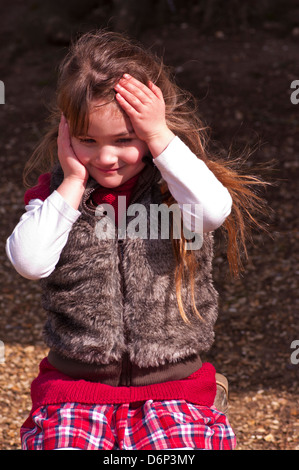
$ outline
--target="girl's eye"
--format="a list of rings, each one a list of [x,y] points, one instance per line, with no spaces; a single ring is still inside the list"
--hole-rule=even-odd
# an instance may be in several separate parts
[[[132,142],[133,139],[131,138],[120,138],[119,140],[118,138],[116,142],[120,144],[126,144]]]
[[[80,143],[86,144],[90,144],[95,143],[95,140],[94,139],[86,138],[79,138]]]

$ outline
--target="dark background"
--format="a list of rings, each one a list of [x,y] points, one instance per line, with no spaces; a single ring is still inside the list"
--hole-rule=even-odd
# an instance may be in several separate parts
[[[178,0],[134,1],[19,1],[0,2],[0,79],[5,83],[5,104],[0,106],[0,144],[1,246],[0,339],[5,344],[5,363],[0,365],[0,449],[19,449],[19,428],[30,410],[29,386],[38,369],[38,363],[46,353],[41,334],[44,314],[39,305],[39,284],[22,278],[12,268],[5,255],[5,242],[24,211],[22,177],[24,164],[41,136],[46,123],[47,108],[54,97],[58,63],[66,52],[70,39],[78,33],[101,27],[127,32],[162,55],[166,64],[171,66],[178,82],[198,97],[200,113],[211,130],[212,146],[221,147],[226,155],[231,149],[237,156],[245,146],[257,147],[250,159],[243,164],[250,173],[254,168],[271,161],[274,171],[259,174],[277,183],[267,189],[264,194],[271,210],[268,220],[271,237],[263,232],[254,232],[245,273],[236,281],[229,276],[221,233],[216,232],[215,265],[215,283],[220,293],[220,313],[216,328],[215,344],[207,357],[228,378],[230,385],[230,419],[237,435],[239,449],[299,449],[298,396],[299,365],[291,363],[291,342],[299,339],[298,287],[299,259],[298,207],[299,203],[298,181],[299,169],[298,151],[299,107],[291,103],[291,82],[299,79],[299,6],[297,1]]]

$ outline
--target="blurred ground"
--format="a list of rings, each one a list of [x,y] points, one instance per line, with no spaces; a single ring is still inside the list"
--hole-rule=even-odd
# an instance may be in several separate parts
[[[204,33],[186,18],[139,30],[139,38],[162,54],[166,63],[174,67],[178,81],[200,98],[200,111],[213,132],[212,137],[228,149],[233,140],[235,149],[261,141],[262,145],[247,163],[248,167],[276,159],[276,171],[273,176],[280,179],[277,185],[267,189],[266,196],[273,213],[270,220],[272,239],[263,233],[254,233],[254,243],[249,250],[250,259],[241,278],[236,281],[229,277],[225,260],[223,244],[217,241],[215,261],[215,283],[220,292],[220,313],[216,328],[216,341],[207,359],[215,364],[218,371],[226,375],[230,384],[230,421],[237,435],[239,450],[299,450],[299,365],[291,362],[291,342],[299,339],[299,249],[298,211],[299,199],[298,183],[299,169],[299,107],[290,103],[291,81],[299,79],[298,51],[299,45],[299,11],[294,7],[285,17],[266,20],[256,27],[252,26],[233,31],[217,29]],[[0,450],[20,448],[19,429],[30,409],[29,387],[38,370],[38,364],[47,352],[41,337],[44,314],[39,305],[39,284],[21,278],[10,265],[5,254],[5,242],[23,212],[22,170],[45,125],[46,107],[54,96],[56,68],[65,51],[71,32],[102,26],[104,11],[90,8],[90,13],[78,12],[70,18],[60,14],[58,7],[47,11],[41,2],[23,2],[16,0],[3,8],[0,24],[1,79],[5,84],[5,105],[0,106],[1,217],[0,228],[1,251],[0,338],[5,347],[5,361],[0,367]]]

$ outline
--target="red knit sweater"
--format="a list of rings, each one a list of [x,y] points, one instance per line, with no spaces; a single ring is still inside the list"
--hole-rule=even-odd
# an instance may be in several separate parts
[[[40,372],[36,379],[31,383],[31,391],[34,407],[36,408],[45,404],[53,404],[69,402],[78,402],[88,404],[112,404],[127,403],[152,399],[158,400],[173,399],[184,399],[191,402],[207,406],[212,406],[216,392],[215,371],[214,366],[207,362],[203,363],[200,369],[184,379],[165,382],[141,386],[124,386],[116,387],[96,382],[74,379],[62,373],[50,364],[46,357],[40,362]]]
[[[71,402],[78,402],[86,404],[115,404],[142,401],[149,399],[159,400],[172,399],[184,399],[193,403],[211,407],[214,401],[216,392],[215,370],[212,364],[205,362],[200,369],[185,379],[166,382],[144,386],[118,387],[82,380],[76,380],[63,374],[52,366],[45,357],[41,362],[39,376],[32,382],[31,388],[32,404],[32,413],[39,407],[44,405]],[[93,201],[97,204],[112,203],[117,217],[117,195],[125,195],[128,206],[133,188],[138,179],[138,175],[129,180],[125,184],[113,189],[101,188],[93,193]],[[37,186],[26,191],[24,199],[26,205],[30,200],[36,198],[44,200],[50,195],[50,172],[40,176]],[[30,416],[24,426],[32,424]]]

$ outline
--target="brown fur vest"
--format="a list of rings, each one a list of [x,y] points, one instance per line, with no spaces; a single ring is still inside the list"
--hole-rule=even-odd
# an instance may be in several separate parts
[[[156,239],[131,237],[100,240],[96,233],[96,225],[99,219],[87,202],[96,184],[95,180],[90,180],[79,208],[81,215],[73,226],[55,269],[51,275],[41,281],[43,289],[43,306],[47,312],[48,317],[45,327],[45,340],[50,348],[65,357],[91,364],[108,364],[120,362],[126,353],[132,363],[141,367],[151,367],[176,362],[210,349],[214,339],[213,327],[217,317],[217,293],[213,286],[212,277],[213,233],[204,234],[202,249],[195,251],[198,267],[196,274],[195,291],[196,305],[203,319],[199,319],[192,312],[188,282],[182,284],[182,298],[190,324],[186,324],[181,317],[177,302],[174,278],[175,262],[171,239]],[[140,176],[131,201],[143,204],[149,213],[150,204],[162,204],[162,198],[160,189],[161,175],[153,163],[148,162]],[[58,187],[64,177],[59,167],[52,175],[52,190]]]

